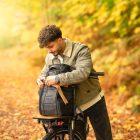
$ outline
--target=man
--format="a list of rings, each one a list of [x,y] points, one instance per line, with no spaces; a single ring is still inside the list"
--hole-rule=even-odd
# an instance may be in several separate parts
[[[90,78],[89,77],[90,72],[94,71],[90,52],[88,47],[84,44],[78,42],[74,42],[67,38],[63,38],[61,30],[56,26],[54,25],[48,25],[41,30],[39,34],[38,41],[40,45],[41,48],[46,48],[48,51],[45,61],[46,62],[42,70],[40,75],[37,80],[37,85],[38,83],[39,87],[43,87],[44,86],[44,82],[43,81],[49,86],[59,83],[61,86],[66,85],[74,84],[78,83],[79,84],[78,88],[76,92],[76,105],[81,108],[82,111],[84,111],[85,116],[89,117],[89,119],[91,123],[94,130],[95,134],[97,140],[112,140],[112,135],[110,123],[105,100],[104,94],[101,89],[98,79]],[[60,74],[46,77],[46,73],[48,66],[54,63],[53,59],[59,60],[59,63],[64,63],[69,65],[75,68],[76,69],[71,72],[62,73]]]

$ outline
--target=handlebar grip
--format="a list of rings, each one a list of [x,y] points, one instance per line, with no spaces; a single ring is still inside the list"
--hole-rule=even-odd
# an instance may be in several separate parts
[[[91,72],[89,76],[91,77],[96,76],[104,76],[106,74],[103,72],[93,72],[92,73]]]

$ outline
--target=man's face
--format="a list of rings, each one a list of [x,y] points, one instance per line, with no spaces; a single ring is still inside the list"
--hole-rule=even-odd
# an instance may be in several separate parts
[[[48,44],[45,48],[49,51],[47,52],[54,54],[52,55],[57,55],[60,51],[62,47],[62,38],[59,38],[54,41],[49,43]]]

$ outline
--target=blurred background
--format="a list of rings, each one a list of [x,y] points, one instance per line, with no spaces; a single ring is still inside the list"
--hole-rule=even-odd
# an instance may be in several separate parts
[[[0,129],[0,139],[7,140],[19,139],[24,140],[30,139],[35,140],[39,140],[45,133],[42,127],[31,119],[38,115],[38,88],[36,84],[36,79],[45,62],[44,59],[47,53],[45,49],[39,49],[37,40],[38,34],[41,28],[49,24],[55,24],[61,28],[64,37],[70,38],[71,40],[87,44],[91,51],[94,68],[98,71],[105,71],[105,76],[99,79],[104,90],[113,133],[114,140],[127,140],[131,139],[138,140],[140,137],[140,119],[139,115],[140,111],[140,0],[59,0],[17,0],[13,1],[9,0],[1,0],[0,3],[0,75],[0,121],[1,128]],[[88,139],[91,140],[95,139],[92,128],[90,131]]]

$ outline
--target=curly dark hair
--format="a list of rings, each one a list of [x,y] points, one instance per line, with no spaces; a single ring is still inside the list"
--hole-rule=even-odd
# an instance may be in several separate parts
[[[41,48],[42,48],[48,45],[48,43],[54,41],[59,38],[62,38],[62,33],[60,29],[60,28],[55,25],[48,25],[44,27],[43,27],[39,33],[38,40],[40,49]]]

